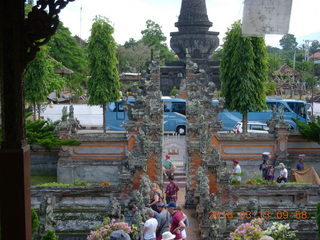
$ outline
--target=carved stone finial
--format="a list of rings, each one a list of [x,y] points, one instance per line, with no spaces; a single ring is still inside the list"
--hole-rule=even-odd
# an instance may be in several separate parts
[[[59,17],[58,15],[63,8],[70,2],[75,0],[38,0],[36,4],[32,9],[25,21],[24,27],[25,31],[25,56],[24,63],[25,65],[35,57],[37,51],[39,51],[39,47],[47,43],[55,32],[59,24]]]

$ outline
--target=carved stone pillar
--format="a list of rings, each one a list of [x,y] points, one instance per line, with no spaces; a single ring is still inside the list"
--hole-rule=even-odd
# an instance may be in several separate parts
[[[208,80],[208,76],[204,70],[198,70],[197,65],[192,62],[189,55],[187,53],[186,78],[187,99],[186,112],[186,117],[188,121],[187,126],[187,140],[188,162],[188,183],[186,191],[186,206],[191,207],[195,205],[195,200],[194,195],[196,182],[195,178],[197,169],[202,165],[209,180],[208,184],[209,184],[210,193],[217,193],[217,172],[221,165],[220,157],[213,143],[214,139],[214,134],[220,126],[220,122],[216,118],[222,106],[213,106],[212,101],[214,90],[214,84]]]
[[[128,132],[129,153],[128,158],[128,163],[133,175],[133,186],[135,190],[139,187],[142,174],[146,172],[152,182],[156,182],[161,185],[162,181],[162,159],[163,123],[163,102],[161,101],[160,82],[160,73],[159,60],[153,61],[149,64],[149,73],[144,76],[141,85],[135,85],[133,88],[134,102],[126,101],[124,104],[125,108],[128,113],[129,120],[124,125]]]

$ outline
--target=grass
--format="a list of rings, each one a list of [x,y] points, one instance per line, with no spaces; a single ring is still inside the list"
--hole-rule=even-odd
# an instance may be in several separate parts
[[[56,176],[46,175],[31,175],[31,185],[34,186],[73,186],[90,186],[92,185],[84,181],[78,179],[72,184],[66,184],[57,182],[57,178]]]
[[[57,177],[56,176],[48,175],[31,175],[31,184],[32,186],[48,183],[52,182],[56,182],[57,181]]]

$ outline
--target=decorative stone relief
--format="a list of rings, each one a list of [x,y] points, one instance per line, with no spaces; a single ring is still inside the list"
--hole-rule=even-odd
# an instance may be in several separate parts
[[[42,236],[47,230],[52,230],[56,224],[56,221],[54,220],[53,213],[52,199],[50,196],[46,195],[44,195],[41,200],[39,212],[38,217],[39,215],[39,223],[38,236]]]
[[[128,166],[133,176],[136,171],[140,169],[143,172],[147,173],[151,179],[161,185],[162,181],[162,165],[161,156],[162,158],[163,120],[163,102],[161,101],[160,82],[160,75],[159,58],[149,63],[148,72],[143,73],[142,84],[135,84],[132,88],[134,102],[125,97],[123,102],[124,108],[128,115],[129,121],[125,122],[124,126],[128,133],[128,139],[133,136],[135,140],[135,144],[132,149],[128,154]]]

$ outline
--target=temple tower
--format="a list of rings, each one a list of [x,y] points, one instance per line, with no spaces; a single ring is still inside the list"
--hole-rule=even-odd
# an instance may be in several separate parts
[[[205,0],[182,0],[182,3],[179,18],[175,25],[179,30],[178,32],[172,32],[170,45],[171,47],[179,57],[184,63],[186,59],[186,51],[187,47],[191,56],[191,60],[197,63],[200,67],[207,68],[203,66],[208,64],[209,57],[218,46],[219,45],[218,32],[209,31],[209,29],[212,25],[208,18],[206,4]]]

